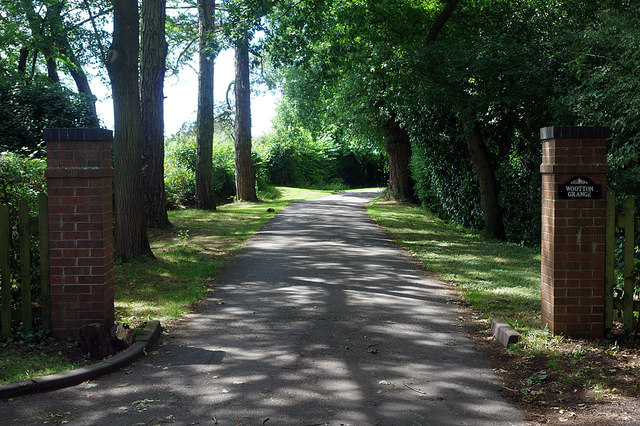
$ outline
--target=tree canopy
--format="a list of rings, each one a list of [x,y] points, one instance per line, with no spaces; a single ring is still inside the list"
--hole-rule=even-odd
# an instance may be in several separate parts
[[[198,38],[198,15],[204,2],[193,0],[167,0],[166,39],[169,47],[166,68],[175,74],[198,55],[213,60],[220,49],[248,44],[249,63],[269,81],[278,83],[284,96],[270,145],[283,144],[272,152],[285,152],[292,143],[324,145],[329,140],[332,146],[386,156],[390,195],[419,202],[441,216],[485,231],[487,236],[535,243],[539,237],[539,128],[551,125],[603,125],[613,129],[608,152],[611,185],[621,193],[640,194],[638,77],[640,73],[639,32],[640,5],[630,1],[542,0],[228,0],[220,1],[204,37]],[[110,35],[105,31],[107,20],[112,19],[112,1],[7,0],[0,9],[0,47],[1,145],[13,149],[37,144],[39,128],[45,125],[96,125],[94,101],[83,67],[103,64]],[[245,164],[249,159],[247,144],[243,144]],[[226,104],[226,117],[233,116],[233,108]],[[21,130],[12,134],[10,129],[21,124]],[[208,129],[205,140],[214,138]]]
[[[621,182],[622,176],[637,182],[638,147],[636,118],[629,116],[635,109],[638,60],[633,45],[638,30],[632,27],[639,7],[626,2],[592,2],[573,0],[460,1],[366,0],[313,2],[304,0],[279,2],[269,18],[268,41],[271,58],[281,74],[286,99],[294,104],[301,120],[312,132],[346,132],[356,139],[383,141],[385,123],[390,119],[409,135],[412,153],[411,172],[415,193],[422,203],[443,216],[487,231],[488,236],[533,242],[539,238],[539,175],[540,153],[539,128],[550,125],[608,125],[627,134],[624,138],[612,137],[609,154],[613,179]]]

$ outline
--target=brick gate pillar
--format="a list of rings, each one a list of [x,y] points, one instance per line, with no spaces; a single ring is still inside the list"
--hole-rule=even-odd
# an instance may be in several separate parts
[[[547,127],[541,129],[542,149],[542,220],[541,279],[542,321],[554,334],[561,333],[577,337],[592,338],[602,337],[604,328],[605,217],[605,196],[608,167],[606,163],[606,141],[610,129],[601,127]]]
[[[43,135],[47,150],[47,168],[45,173],[48,187],[48,209],[50,260],[50,285],[52,332],[55,336],[77,335],[82,325],[98,322],[110,327],[114,320],[112,179],[113,175],[111,153],[112,131],[104,129],[45,129]]]

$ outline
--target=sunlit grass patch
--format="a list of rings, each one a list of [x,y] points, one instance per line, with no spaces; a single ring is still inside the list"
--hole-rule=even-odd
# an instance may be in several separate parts
[[[0,385],[28,380],[35,377],[51,374],[76,368],[76,364],[70,361],[60,354],[56,353],[45,344],[31,347],[22,344],[6,343],[0,346],[2,354],[0,357]]]

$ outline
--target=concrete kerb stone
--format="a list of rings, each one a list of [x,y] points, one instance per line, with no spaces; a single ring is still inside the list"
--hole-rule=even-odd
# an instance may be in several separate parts
[[[519,340],[521,335],[516,331],[504,320],[500,318],[494,318],[491,322],[491,327],[492,333],[497,340],[506,348],[510,344],[517,343]]]
[[[140,335],[136,337],[136,341],[127,349],[113,356],[93,365],[61,373],[36,378],[26,381],[0,386],[0,399],[11,398],[17,396],[60,389],[76,385],[88,380],[107,374],[131,363],[140,357],[146,354],[146,350],[156,341],[160,334],[161,326],[159,321],[154,320],[148,322]]]

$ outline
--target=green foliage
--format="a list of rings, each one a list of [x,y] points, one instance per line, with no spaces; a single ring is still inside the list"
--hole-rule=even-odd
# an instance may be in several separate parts
[[[445,135],[440,135],[440,140],[427,140],[423,139],[414,141],[411,162],[412,175],[415,182],[414,189],[419,200],[424,207],[444,219],[475,229],[480,229],[482,222],[482,213],[479,207],[480,199],[475,178],[469,156],[461,156],[456,153],[464,152],[464,142],[458,138],[451,139]]]
[[[279,105],[272,132],[258,139],[254,144],[255,150],[262,159],[262,179],[271,184],[307,187],[317,187],[335,184],[356,187],[373,186],[382,184],[383,176],[379,157],[372,148],[351,142],[338,132],[314,132],[306,126],[295,106],[286,97]]]
[[[11,152],[0,152],[0,204],[9,205],[9,223],[10,227],[9,240],[9,261],[12,286],[12,305],[17,309],[20,304],[20,291],[18,285],[20,274],[19,238],[18,226],[19,222],[19,202],[26,199],[31,218],[37,217],[38,205],[38,194],[46,191],[46,181],[44,175],[46,164],[45,160],[37,158],[27,157]],[[37,303],[40,297],[39,244],[39,239],[33,236],[29,239],[31,267],[32,300]]]
[[[93,123],[92,118],[87,114],[86,97],[73,92],[57,83],[52,82],[45,77],[36,77],[29,81],[19,78],[0,76],[0,150],[8,150],[17,151],[23,149],[28,153],[38,151],[42,154],[43,149],[41,136],[44,128],[53,127],[88,127]]]
[[[182,129],[165,142],[165,189],[167,193],[168,208],[173,209],[195,205],[196,130],[194,125],[185,125]],[[235,193],[234,162],[234,151],[233,142],[228,139],[224,132],[217,132],[214,138],[213,151],[213,171],[214,193],[219,202],[230,199]]]
[[[640,5],[633,2],[606,1],[591,17],[590,23],[570,39],[573,56],[570,66],[577,76],[578,83],[568,94],[564,100],[572,105],[579,117],[582,124],[606,126],[611,127],[612,135],[608,142],[608,163],[611,167],[610,174],[611,187],[621,195],[640,195],[640,85],[640,52],[638,48],[640,41],[640,29],[638,25],[640,18]]]
[[[409,44],[407,59],[416,71],[398,79],[399,88],[393,98],[402,119],[414,142],[413,174],[417,193],[423,204],[444,218],[477,229],[483,225],[478,179],[471,164],[465,139],[465,128],[477,124],[488,149],[498,191],[498,199],[508,240],[536,244],[540,238],[539,225],[540,151],[539,128],[550,124],[571,122],[572,116],[566,105],[559,105],[555,97],[571,79],[562,63],[565,51],[558,48],[563,27],[570,26],[564,10],[554,3],[538,1],[495,2],[482,1],[473,3],[461,3],[436,42],[426,45],[422,42]]]
[[[17,153],[7,151],[5,152],[0,152],[0,204],[5,204],[9,205],[11,209],[16,209],[20,199],[27,199],[32,210],[37,207],[37,195],[46,190],[46,184],[44,173],[46,166],[46,161],[32,156],[27,157]]]
[[[423,204],[444,217],[475,228],[483,225],[478,173],[472,166],[464,134],[477,125],[488,150],[508,239],[536,244],[539,240],[540,128],[551,125],[610,125],[618,135],[611,139],[612,185],[630,193],[640,193],[640,169],[638,165],[638,119],[640,108],[637,101],[638,15],[640,6],[611,1],[603,4],[576,0],[514,0],[460,2],[436,38],[429,41],[426,36],[447,1],[385,0],[374,2],[364,0],[319,2],[294,0],[280,3],[269,19],[267,38],[271,59],[283,75],[285,99],[292,105],[298,120],[314,136],[327,133],[349,140],[366,140],[371,144],[379,144],[378,127],[391,116],[410,134],[413,146],[412,172],[417,196]]]
[[[330,183],[331,179],[336,177],[335,163],[336,155],[336,147],[327,139],[314,139],[307,130],[300,128],[288,129],[283,136],[275,132],[264,136],[256,142],[256,150],[264,154],[264,164],[268,182],[275,185],[308,186],[316,186]]]

